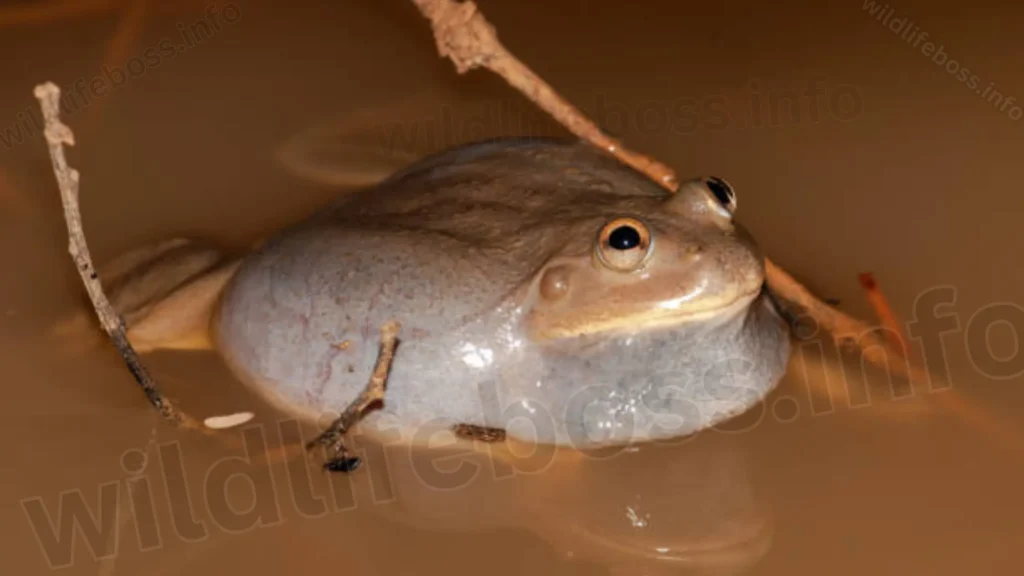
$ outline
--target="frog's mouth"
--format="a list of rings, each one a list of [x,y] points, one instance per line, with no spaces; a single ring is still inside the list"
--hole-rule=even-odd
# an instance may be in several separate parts
[[[683,302],[670,302],[624,309],[602,310],[570,317],[558,317],[534,312],[529,319],[530,332],[536,340],[554,340],[588,336],[625,334],[693,325],[711,326],[727,322],[745,314],[749,309],[766,296],[763,284],[753,291],[714,300],[706,300],[700,308]]]

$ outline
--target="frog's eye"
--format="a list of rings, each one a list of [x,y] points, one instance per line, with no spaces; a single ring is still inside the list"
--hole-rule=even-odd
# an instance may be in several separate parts
[[[634,218],[617,218],[604,226],[599,235],[597,248],[596,252],[600,260],[605,266],[618,271],[631,271],[639,267],[647,259],[652,243],[650,231],[645,224]]]
[[[704,180],[704,186],[721,206],[731,214],[735,212],[737,205],[737,200],[735,192],[733,188],[728,182],[721,178],[715,177],[709,177]]]

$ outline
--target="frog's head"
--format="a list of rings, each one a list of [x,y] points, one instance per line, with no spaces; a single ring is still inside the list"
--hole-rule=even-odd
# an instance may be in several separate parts
[[[633,332],[733,316],[750,305],[759,295],[764,281],[764,257],[749,234],[733,220],[737,202],[735,190],[721,178],[709,177],[686,181],[674,195],[608,202],[569,226],[564,246],[538,270],[532,282],[533,299],[527,319],[528,330],[534,339],[543,340],[610,333]]]

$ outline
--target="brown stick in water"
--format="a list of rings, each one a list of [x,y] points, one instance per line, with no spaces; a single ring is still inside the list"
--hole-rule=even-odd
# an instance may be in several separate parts
[[[902,350],[910,355],[910,349],[901,325],[874,277],[872,273],[860,273],[859,278],[861,286],[881,325],[885,330],[885,335],[891,347],[898,350]]]
[[[430,20],[440,55],[451,58],[460,74],[482,65],[496,73],[550,115],[572,133],[614,156],[631,167],[646,174],[672,191],[679,187],[675,174],[670,168],[646,156],[632,152],[622,147],[618,141],[605,134],[579,110],[555,92],[553,88],[504,48],[497,38],[495,30],[485,19],[473,2],[455,2],[451,0],[412,0],[423,14]]]
[[[383,325],[380,330],[381,341],[376,366],[365,388],[328,427],[316,438],[307,444],[307,449],[311,450],[319,446],[326,446],[336,453],[324,466],[326,470],[346,472],[352,471],[359,466],[361,460],[349,456],[342,438],[349,430],[364,414],[366,410],[375,404],[384,402],[385,397],[386,383],[398,342],[399,323],[392,320]]]
[[[203,429],[198,423],[178,410],[160,391],[128,340],[123,319],[114,311],[105,294],[91,259],[84,235],[79,205],[79,172],[68,166],[64,153],[64,145],[73,146],[75,141],[73,132],[61,121],[59,108],[60,88],[51,82],[36,86],[34,93],[40,104],[44,118],[44,133],[61,196],[69,237],[69,250],[102,326],[152,406],[166,419],[174,424],[188,428]]]

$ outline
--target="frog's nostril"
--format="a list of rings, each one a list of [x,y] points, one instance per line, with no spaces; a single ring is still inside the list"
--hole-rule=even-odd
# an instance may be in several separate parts
[[[714,177],[710,177],[705,180],[705,184],[715,197],[720,204],[731,212],[735,209],[736,201],[736,195],[731,185],[722,178]]]

